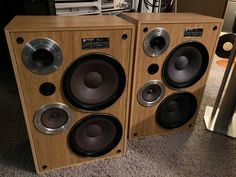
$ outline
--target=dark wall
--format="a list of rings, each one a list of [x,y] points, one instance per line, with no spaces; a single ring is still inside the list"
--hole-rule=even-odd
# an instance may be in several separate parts
[[[55,14],[55,11],[54,0],[0,0],[0,63],[5,62],[9,62],[9,54],[7,45],[4,32],[4,28],[10,21],[14,16],[19,15],[48,15]]]
[[[228,0],[178,0],[177,7],[177,11],[180,12],[193,12],[211,16],[221,18],[223,19],[224,17],[225,11],[227,4]]]
[[[9,57],[8,50],[6,43],[5,35],[4,32],[4,28],[11,19],[16,15],[20,15],[24,13],[23,1],[19,0],[0,0],[0,57],[1,63],[4,62],[8,62],[3,60],[8,60]]]

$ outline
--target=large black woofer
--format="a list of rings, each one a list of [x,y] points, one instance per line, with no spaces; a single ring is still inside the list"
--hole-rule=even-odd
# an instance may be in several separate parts
[[[24,48],[23,47],[22,56],[23,62],[25,65],[31,72],[42,75],[51,73],[55,71],[59,68],[62,63],[63,57],[62,52],[60,47],[56,42],[51,39],[47,38],[38,38],[32,40],[26,44]]]
[[[205,73],[208,66],[209,58],[208,52],[205,46],[202,44],[198,42],[188,42],[181,44],[174,49],[172,51],[166,59],[163,66],[163,76],[168,85],[175,88],[181,88],[190,86],[196,83],[204,74]]]
[[[106,154],[116,147],[120,141],[123,133],[122,126],[118,119],[111,115],[107,114],[93,114],[84,118],[74,125],[70,132],[68,137],[69,145],[72,151],[78,155],[83,156],[92,156],[94,157]]]
[[[64,94],[68,101],[75,106],[80,109],[91,111],[101,110],[111,105],[120,97],[124,90],[126,81],[125,72],[121,65],[116,59],[111,56],[103,54],[99,54],[91,54],[85,55],[77,59],[67,70],[64,76],[63,81],[63,88]]]
[[[164,99],[157,109],[156,114],[156,120],[159,125],[164,128],[170,129],[179,127],[183,125],[189,121],[192,118],[196,111],[197,107],[197,101],[194,95],[190,93],[186,92],[181,92],[183,93],[175,93],[171,95]]]

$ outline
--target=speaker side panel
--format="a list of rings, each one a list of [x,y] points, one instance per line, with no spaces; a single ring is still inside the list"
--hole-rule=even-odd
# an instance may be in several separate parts
[[[131,52],[131,45],[133,44],[132,31],[131,29],[126,29],[122,30],[103,30],[59,32],[38,32],[16,33],[11,33],[10,35],[13,45],[17,69],[18,81],[21,85],[20,92],[22,92],[23,107],[25,107],[25,121],[27,121],[29,134],[33,136],[30,139],[35,154],[34,159],[38,167],[39,172],[79,163],[86,162],[91,160],[103,158],[124,153],[125,147],[127,128],[126,130],[127,124],[126,116],[128,105],[127,101],[128,97],[128,78],[131,76],[129,72]],[[97,158],[92,158],[88,157],[84,158],[74,154],[69,148],[68,145],[67,137],[71,127],[78,121],[89,114],[89,113],[77,109],[68,102],[63,95],[62,88],[62,78],[65,71],[70,65],[72,62],[82,55],[90,53],[97,53],[97,52],[111,55],[118,60],[123,67],[126,73],[127,83],[124,91],[120,98],[111,106],[96,113],[106,113],[111,114],[118,118],[122,125],[124,131],[120,143],[109,153]],[[26,43],[33,39],[43,37],[50,38],[58,43],[62,50],[63,56],[63,60],[62,64],[58,69],[58,70],[50,74],[44,75],[39,75],[33,73],[25,67],[22,61],[22,50]],[[73,115],[71,126],[62,133],[55,135],[47,135],[40,132],[34,125],[33,117],[36,111],[42,106],[53,102],[58,102],[66,104],[71,108]],[[110,37],[110,47],[103,49],[82,50],[81,41],[84,38],[96,38],[99,37]],[[48,82],[55,84],[56,89],[55,93],[49,96],[44,96],[39,91],[40,84]],[[25,41],[21,44],[17,44],[16,39],[21,36]],[[128,38],[123,40],[122,36],[123,34],[127,34]]]
[[[179,130],[192,129],[195,123],[202,96],[203,94],[206,80],[211,64],[216,44],[221,27],[221,23],[193,23],[173,24],[169,23],[157,24],[147,24],[143,23],[137,31],[140,35],[140,42],[137,44],[136,49],[137,50],[136,55],[134,74],[134,80],[132,98],[131,114],[130,129],[129,138],[140,137],[155,134],[161,134]],[[155,117],[155,113],[161,101],[155,105],[150,107],[146,107],[141,105],[138,101],[137,96],[140,88],[144,85],[151,80],[157,80],[165,84],[165,95],[163,99],[170,95],[174,93],[181,92],[189,92],[193,94],[197,99],[198,105],[197,111],[191,120],[184,125],[178,128],[172,129],[165,129],[159,126],[156,122]],[[203,76],[194,85],[184,88],[173,88],[168,85],[165,81],[162,76],[162,72],[163,64],[167,57],[174,48],[179,45],[183,43],[192,42],[190,41],[195,41],[201,43],[206,47],[209,54],[209,64],[207,70]],[[144,41],[149,32],[157,28],[164,28],[168,33],[170,37],[169,46],[165,52],[161,55],[156,57],[151,57],[146,55],[143,49]],[[185,37],[184,33],[186,29],[195,29],[200,28],[204,30],[202,36],[195,36]],[[147,70],[151,64],[157,64],[159,67],[159,71],[154,74],[149,74]],[[214,28],[216,25],[217,29]]]

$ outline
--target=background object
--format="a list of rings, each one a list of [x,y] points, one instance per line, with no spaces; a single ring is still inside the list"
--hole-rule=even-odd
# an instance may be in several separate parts
[[[235,112],[236,104],[236,94],[235,90],[236,84],[236,66],[234,62],[236,54],[236,37],[234,34],[233,50],[232,48],[231,53],[229,57],[229,61],[222,81],[216,100],[213,108],[208,106],[206,108],[205,117],[204,115],[205,122],[207,129],[216,132],[232,137],[236,138],[236,116]]]
[[[236,25],[235,21],[236,17],[236,0],[229,0],[227,6],[224,18],[224,22],[222,30],[223,32],[236,33]]]
[[[225,14],[225,8],[226,10],[228,0],[190,0],[177,0],[177,12],[192,12],[215,17],[223,19]]]

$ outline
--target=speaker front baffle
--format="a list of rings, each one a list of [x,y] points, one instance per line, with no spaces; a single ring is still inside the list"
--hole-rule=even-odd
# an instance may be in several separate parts
[[[125,153],[127,132],[128,117],[130,94],[130,81],[132,65],[132,53],[134,42],[134,25],[120,18],[113,16],[100,16],[95,18],[92,16],[47,16],[16,16],[5,28],[6,35],[19,92],[35,165],[37,174],[50,170],[64,167],[123,154]]]
[[[195,124],[203,93],[206,83],[206,79],[211,65],[212,59],[221,28],[223,20],[215,18],[196,14],[186,13],[167,13],[163,14],[153,13],[126,13],[121,16],[128,21],[136,25],[136,39],[134,69],[130,116],[129,133],[129,139],[157,134],[162,134],[186,130],[192,130]]]

